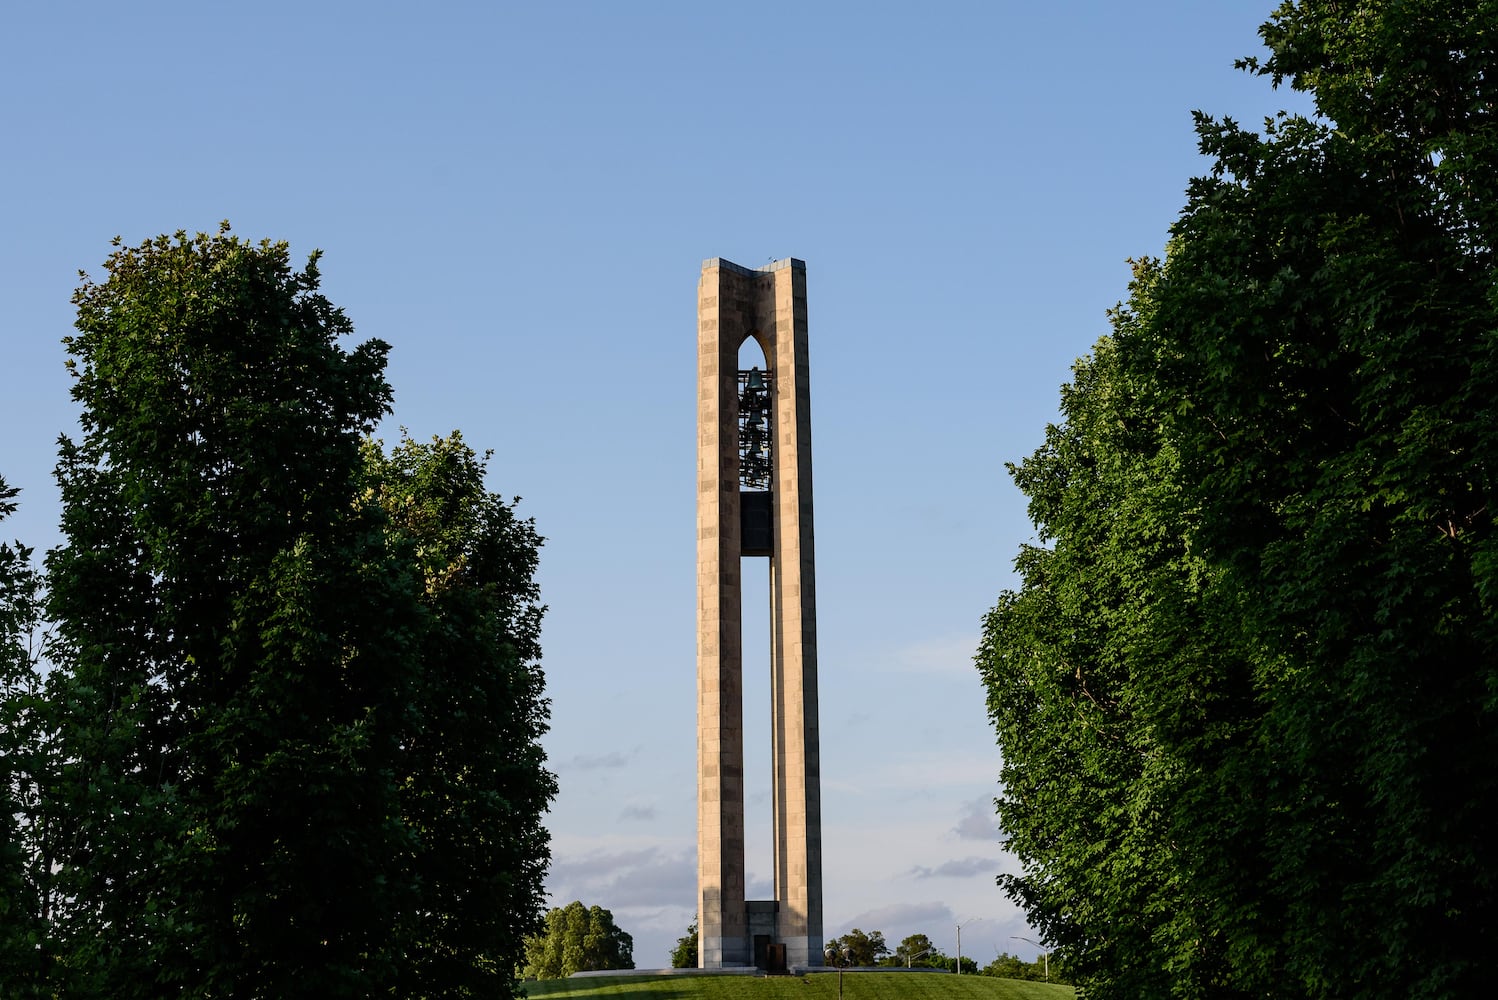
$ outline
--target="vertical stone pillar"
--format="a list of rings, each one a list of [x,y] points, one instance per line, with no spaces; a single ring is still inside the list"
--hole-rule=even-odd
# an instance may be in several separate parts
[[[707,968],[751,964],[755,956],[745,896],[742,706],[741,559],[738,433],[738,350],[750,336],[763,348],[772,391],[773,469],[771,500],[773,543],[769,562],[771,607],[772,781],[776,934],[789,966],[822,964],[822,921],[819,750],[806,290],[804,262],[790,258],[753,271],[718,258],[704,262],[699,286],[698,447],[698,824],[700,965]]]
[[[778,933],[789,965],[823,964],[820,811],[820,779],[811,442],[806,283],[804,264],[794,260],[778,271],[774,289],[776,332],[773,347],[775,434],[773,500],[775,537],[770,572],[774,768],[776,895],[780,905]]]
[[[745,889],[742,709],[742,666],[737,403],[738,352],[747,309],[742,281],[735,272],[704,266],[699,286],[698,321],[698,410],[697,591],[699,962],[705,968],[750,964]]]

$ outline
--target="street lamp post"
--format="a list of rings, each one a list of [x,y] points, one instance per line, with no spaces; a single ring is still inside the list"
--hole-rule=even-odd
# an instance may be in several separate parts
[[[1011,937],[1031,944],[1042,950],[1043,961],[1045,980],[1048,984],[1049,979],[1048,966],[1048,952],[1043,945],[1026,937],[1012,935]]]
[[[956,974],[961,975],[961,930],[964,923],[969,924],[976,922],[981,922],[984,918],[970,918],[962,923],[956,924],[957,939]]]
[[[838,998],[842,1000],[843,994],[843,971],[848,963],[848,954],[845,948],[834,945],[828,945],[825,954],[828,961],[838,969]]]

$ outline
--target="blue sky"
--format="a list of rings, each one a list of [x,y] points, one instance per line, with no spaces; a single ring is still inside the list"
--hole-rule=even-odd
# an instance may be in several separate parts
[[[721,256],[751,267],[791,255],[807,261],[817,517],[826,931],[882,930],[891,943],[919,930],[950,952],[964,920],[963,951],[985,962],[999,949],[1034,954],[1022,916],[993,885],[1007,867],[991,812],[999,761],[972,658],[983,613],[1012,581],[1012,556],[1034,533],[1003,466],[1038,446],[1072,362],[1106,329],[1105,310],[1125,294],[1128,257],[1161,252],[1190,175],[1202,172],[1189,112],[1232,116],[1247,124],[1305,101],[1231,69],[1233,58],[1254,53],[1270,0],[913,4],[804,2],[799,4],[615,3],[11,4],[0,37],[0,380],[0,473],[23,491],[21,512],[3,527],[40,550],[58,542],[54,440],[76,420],[61,360],[79,269],[97,274],[112,239],[211,229],[227,217],[241,236],[289,240],[298,259],[321,247],[325,292],[367,337],[389,341],[396,406],[383,435],[462,432],[476,448],[492,448],[491,489],[523,500],[544,535],[545,663],[555,719],[546,746],[563,788],[552,813],[554,901],[605,905],[635,938],[637,965],[660,966],[694,912],[694,292],[702,259]],[[751,892],[768,877],[768,685],[747,677]]]

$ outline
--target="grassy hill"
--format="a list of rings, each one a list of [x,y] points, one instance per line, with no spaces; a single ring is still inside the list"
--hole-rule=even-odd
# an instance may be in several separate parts
[[[615,997],[657,1000],[837,1000],[838,976],[833,973],[818,973],[800,977],[686,976],[591,977],[525,983],[528,997],[558,999]],[[843,976],[843,1000],[1071,1000],[1076,996],[1072,987],[973,975],[956,976],[942,973],[862,972]]]

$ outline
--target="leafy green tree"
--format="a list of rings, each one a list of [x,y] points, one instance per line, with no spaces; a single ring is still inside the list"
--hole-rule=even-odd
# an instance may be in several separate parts
[[[931,956],[930,967],[955,973],[958,967],[958,963],[956,958],[937,951]],[[979,971],[976,960],[969,956],[965,955],[961,957],[961,975],[977,975]]]
[[[1025,548],[1016,563],[1024,586],[1003,596],[988,617],[979,657],[1004,760],[999,811],[1008,846],[1026,863],[1023,874],[999,879],[1047,939],[1073,949],[1122,995],[1167,996],[1178,981],[1205,989],[1211,974],[1197,968],[1216,952],[1218,936],[1173,873],[1183,863],[1168,821],[1184,793],[1180,778],[1191,766],[1164,753],[1151,709],[1177,691],[1223,735],[1232,727],[1231,713],[1210,675],[1232,669],[1232,658],[1211,656],[1199,639],[1205,627],[1197,597],[1204,568],[1184,542],[1183,527],[1189,516],[1181,501],[1175,452],[1164,443],[1148,408],[1147,384],[1128,371],[1116,341],[1153,322],[1160,267],[1155,261],[1137,262],[1130,304],[1111,313],[1116,337],[1100,341],[1062,392],[1063,423],[1048,428],[1045,445],[1013,471],[1046,545]],[[1148,703],[1135,689],[1159,691]],[[1122,915],[1152,913],[1150,922]]]
[[[980,970],[980,974],[992,977],[1025,980],[1039,977],[1030,975],[1031,963],[1026,962],[1018,956],[1000,952],[994,960]]]
[[[881,957],[888,954],[889,950],[881,931],[875,931],[867,934],[856,927],[843,935],[832,939],[827,944],[828,948],[837,948],[844,957],[846,965],[861,967],[876,966]]]
[[[517,517],[514,505],[485,490],[486,462],[454,434],[422,443],[404,439],[387,455],[372,441],[364,446],[366,492],[385,514],[389,548],[420,573],[421,627],[414,655],[421,679],[405,709],[411,720],[402,755],[401,817],[415,836],[410,863],[418,903],[401,916],[400,936],[407,950],[396,990],[403,996],[429,995],[438,982],[454,995],[489,995],[503,985],[499,973],[517,967],[544,904],[543,884],[550,844],[541,818],[557,790],[540,745],[549,714],[539,662],[541,609],[534,577],[540,543],[533,521]]]
[[[1072,981],[1067,976],[1064,960],[1060,956],[1053,954],[1041,956],[1032,961],[1026,961],[1018,956],[1000,952],[993,961],[979,970],[982,975],[1000,978],[1068,984]]]
[[[1498,16],[1491,4],[1309,0],[1282,6],[1262,31],[1271,54],[1248,68],[1314,94],[1321,120],[1281,117],[1259,135],[1201,116],[1197,127],[1214,172],[1193,182],[1164,264],[1140,264],[1128,304],[1063,395],[1064,422],[1015,473],[1046,544],[1020,554],[1021,589],[1003,596],[987,621],[979,657],[1004,755],[1000,821],[1026,868],[1004,885],[1068,959],[1090,996],[1452,996],[1482,993],[1498,953],[1494,843],[1487,821],[1498,778],[1480,763],[1498,753],[1498,637],[1493,603],[1498,547],[1493,525],[1498,353],[1493,243],[1495,219],[1492,39]]]
[[[1498,12],[1491,4],[1430,2],[1334,4],[1322,1],[1282,7],[1263,33],[1273,52],[1260,71],[1313,93],[1327,124],[1290,120],[1259,139],[1224,123],[1203,122],[1203,143],[1219,170],[1194,184],[1160,302],[1168,336],[1137,344],[1140,366],[1159,361],[1161,398],[1192,404],[1169,424],[1202,526],[1195,539],[1222,576],[1217,589],[1252,673],[1259,711],[1248,734],[1259,753],[1235,753],[1213,797],[1219,834],[1229,822],[1247,835],[1237,843],[1199,831],[1200,883],[1243,948],[1233,967],[1246,970],[1278,951],[1291,980],[1320,996],[1481,993],[1498,953],[1495,846],[1487,819],[1498,778],[1475,763],[1498,752],[1498,621],[1493,604],[1498,548],[1493,519],[1498,351],[1493,341],[1496,135],[1491,125],[1493,36]],[[1231,877],[1247,844],[1254,845],[1254,882]]]
[[[502,993],[539,908],[546,844],[538,816],[554,789],[535,741],[545,722],[536,650],[535,531],[482,489],[482,466],[457,438],[379,455],[363,438],[389,406],[382,342],[341,349],[352,324],[318,292],[317,256],[294,272],[286,244],[249,244],[227,233],[165,236],[111,255],[102,284],[85,278],[75,297],[78,333],[67,341],[84,438],[61,442],[64,545],[48,555],[49,607],[59,638],[52,690],[64,766],[53,795],[59,842],[56,923],[77,995],[363,996],[395,989],[408,996],[469,995],[479,983]]]
[[[925,933],[917,933],[905,937],[889,955],[881,960],[879,964],[906,967],[929,967],[935,964],[932,956],[939,956],[940,952]]]
[[[6,996],[43,998],[52,994],[47,985],[50,944],[45,899],[50,868],[41,813],[39,782],[50,760],[34,640],[40,617],[40,576],[31,561],[31,550],[23,545],[0,542],[0,982],[6,983]],[[0,522],[15,512],[17,491],[0,478]]]
[[[410,883],[386,871],[385,861],[410,849],[391,781],[411,689],[412,585],[389,568],[371,543],[381,529],[369,506],[356,505],[361,438],[388,408],[384,344],[371,341],[347,353],[335,344],[352,326],[320,293],[315,259],[293,273],[285,244],[250,245],[221,231],[216,235],[164,237],[110,255],[102,284],[86,278],[75,295],[77,334],[67,340],[84,437],[63,442],[58,470],[67,542],[48,556],[51,611],[59,626],[58,702],[63,708],[63,883],[69,904],[59,917],[73,949],[70,961],[99,994],[145,997],[174,991],[348,994],[390,976],[395,954],[389,928],[414,901]]]
[[[696,968],[700,965],[699,952],[699,929],[698,920],[696,916],[688,927],[686,935],[678,939],[677,943],[671,954],[671,968]]]
[[[534,979],[564,979],[576,972],[635,968],[632,955],[633,938],[616,925],[611,911],[598,906],[586,907],[578,900],[554,909],[545,914],[543,932],[526,940],[524,975]]]

